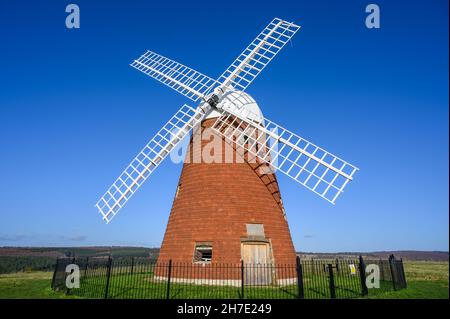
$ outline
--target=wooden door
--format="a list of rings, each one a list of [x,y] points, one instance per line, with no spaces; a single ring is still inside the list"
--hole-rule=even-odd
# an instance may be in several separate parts
[[[254,243],[243,243],[241,252],[244,265],[245,272],[244,283],[246,285],[266,285],[271,284],[272,280],[272,266],[270,258],[269,244],[265,243],[256,242]]]

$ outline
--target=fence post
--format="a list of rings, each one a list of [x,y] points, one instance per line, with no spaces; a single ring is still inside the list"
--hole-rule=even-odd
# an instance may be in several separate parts
[[[298,298],[300,299],[304,299],[304,295],[303,276],[302,266],[301,263],[300,258],[298,255],[296,258],[297,277],[298,293]]]
[[[363,296],[367,296],[368,294],[368,289],[366,284],[365,265],[364,261],[362,256],[360,254],[359,259],[359,266],[358,264],[360,277],[362,293]]]
[[[384,281],[386,277],[385,272],[385,267],[382,259],[380,258],[378,263],[380,270],[380,280],[383,280]]]
[[[336,267],[337,272],[339,272],[340,271],[339,266],[338,258],[335,259]]]
[[[131,273],[129,274],[133,275],[134,269],[134,257],[132,257],[131,262]]]
[[[172,261],[170,258],[168,265],[168,275],[167,292],[166,299],[170,299],[170,283],[171,279],[172,265]]]
[[[55,267],[52,278],[51,287],[54,291],[55,288],[54,286],[55,284],[55,280],[58,267],[59,259],[58,257],[56,260]]]
[[[389,263],[391,275],[392,282],[394,291],[398,290],[397,289],[395,280],[394,269],[394,265],[393,263],[395,259],[394,255],[390,255],[389,258]]]
[[[335,289],[334,277],[333,270],[333,266],[332,264],[328,264],[329,279],[330,297],[331,299],[335,299],[336,298]]]
[[[111,268],[112,264],[112,260],[111,256],[109,256],[107,270],[107,278],[105,290],[104,299],[107,299],[108,297],[108,293],[110,280]]]
[[[407,284],[406,279],[404,268],[403,260],[402,258],[400,259],[401,265],[401,270],[403,281],[403,288],[407,288]]]
[[[86,257],[86,264],[84,274],[84,278],[86,278],[87,274],[88,267],[89,263],[89,257]]]
[[[241,299],[244,299],[244,262],[245,261],[241,260]]]

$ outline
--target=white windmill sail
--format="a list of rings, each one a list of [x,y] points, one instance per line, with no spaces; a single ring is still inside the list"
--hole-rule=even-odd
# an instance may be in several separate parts
[[[252,155],[269,164],[328,201],[334,204],[337,198],[343,191],[348,182],[352,180],[355,173],[358,169],[354,166],[297,135],[265,118],[263,124],[253,121],[258,116],[243,106],[242,99],[234,98],[223,105],[223,112],[212,127],[229,142],[234,143]],[[275,141],[271,144],[268,143],[268,139]]]
[[[182,64],[160,55],[151,51],[147,51],[147,52],[131,63],[130,65],[138,70],[168,86],[187,97],[196,102],[204,96],[208,90],[210,88],[215,84],[215,80],[197,71]]]
[[[207,110],[200,108],[195,109],[187,105],[183,105],[175,114],[150,141],[132,161],[105,193],[96,204],[96,206],[102,215],[104,220],[109,223],[116,214],[158,166],[186,135],[189,134],[190,130],[201,122]]]
[[[244,91],[258,75],[278,53],[284,46],[295,34],[301,27],[290,22],[275,18],[268,25],[250,44],[225,71],[217,80],[225,87],[232,87],[240,91]]]
[[[235,143],[263,161],[269,164],[332,203],[343,191],[348,182],[352,180],[357,168],[297,135],[266,119],[262,123],[254,120],[259,118],[243,106],[239,98],[222,104],[220,99],[230,99],[231,95],[223,94],[231,90],[244,91],[301,27],[290,22],[275,18],[249,45],[220,77],[216,80],[177,62],[149,50],[129,65],[157,80],[196,102],[203,102],[195,109],[185,105],[172,117],[136,157],[96,204],[105,221],[109,222],[170,152],[190,131],[194,127],[200,123],[211,108],[216,106],[221,115],[212,127],[229,141]],[[267,140],[275,140],[272,145],[268,145]]]

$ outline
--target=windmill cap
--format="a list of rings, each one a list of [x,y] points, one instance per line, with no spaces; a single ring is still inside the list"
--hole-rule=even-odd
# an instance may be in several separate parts
[[[219,109],[221,103],[223,107],[229,104],[236,104],[239,108],[243,107],[250,112],[248,116],[250,120],[257,122],[262,123],[264,118],[262,113],[257,103],[248,93],[240,91],[227,91],[222,97],[219,102]],[[206,119],[217,118],[222,114],[217,111],[218,110],[212,109],[205,118]]]

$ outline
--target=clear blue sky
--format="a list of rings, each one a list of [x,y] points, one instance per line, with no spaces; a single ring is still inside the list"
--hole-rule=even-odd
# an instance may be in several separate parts
[[[0,7],[0,245],[131,245],[160,246],[181,167],[167,160],[110,224],[105,225],[93,205],[98,198],[148,140],[182,104],[189,100],[133,69],[128,64],[147,49],[163,54],[216,78],[273,17],[280,17],[303,25],[291,43],[272,62],[248,90],[257,101],[267,117],[358,166],[361,170],[334,206],[280,174],[279,181],[296,250],[305,251],[360,251],[406,249],[429,250],[448,250],[449,225],[448,70],[448,1],[375,1],[381,7],[381,30],[368,29],[364,26],[366,1],[274,1],[270,4],[242,1],[209,2],[137,1],[76,1],[81,11],[81,29],[65,29],[65,7],[70,1],[1,1]]]

